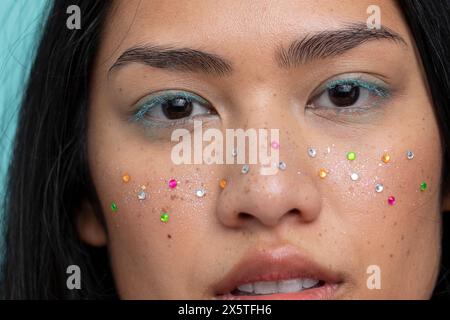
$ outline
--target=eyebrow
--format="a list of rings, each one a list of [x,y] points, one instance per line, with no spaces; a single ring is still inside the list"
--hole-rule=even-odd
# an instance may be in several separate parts
[[[341,29],[322,31],[310,34],[292,42],[287,48],[280,46],[275,52],[275,60],[280,68],[290,68],[300,64],[304,64],[316,59],[323,59],[341,54],[367,42],[375,40],[387,40],[406,45],[405,40],[397,33],[384,26],[377,29],[369,29],[365,23],[347,24]],[[124,51],[108,71],[132,63],[141,63],[152,67],[171,71],[201,73],[217,76],[228,76],[232,74],[232,64],[226,59],[216,54],[190,48],[147,44],[133,47]]]
[[[307,63],[316,59],[323,59],[342,54],[367,42],[377,40],[387,40],[407,46],[406,41],[396,32],[386,27],[382,26],[377,29],[369,29],[365,23],[347,24],[344,28],[337,30],[329,30],[307,35],[301,39],[293,41],[287,49],[280,47],[276,53],[276,57],[279,67],[284,68],[289,68],[301,64]]]

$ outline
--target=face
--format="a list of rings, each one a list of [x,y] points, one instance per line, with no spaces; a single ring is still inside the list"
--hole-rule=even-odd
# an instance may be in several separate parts
[[[92,210],[87,209],[79,216],[79,234],[89,244],[108,247],[114,277],[120,298],[167,299],[352,299],[429,298],[435,285],[440,257],[441,201],[440,197],[441,145],[436,120],[413,39],[394,1],[378,1],[382,28],[369,30],[366,22],[372,15],[366,12],[372,1],[288,1],[163,1],[147,1],[116,1],[107,17],[93,74],[88,122],[88,156],[92,176],[101,204],[105,227],[100,224]],[[262,174],[260,162],[250,164],[247,174],[242,171],[243,164],[210,163],[204,158],[194,163],[195,150],[208,154],[208,147],[220,152],[219,135],[210,140],[194,132],[194,121],[201,122],[203,131],[223,133],[223,157],[238,160],[239,156],[250,154],[254,141],[233,150],[226,149],[226,129],[268,130],[267,149],[278,156],[274,174]],[[173,156],[182,141],[191,147],[191,163],[178,163]],[[173,142],[173,132],[182,132]]]

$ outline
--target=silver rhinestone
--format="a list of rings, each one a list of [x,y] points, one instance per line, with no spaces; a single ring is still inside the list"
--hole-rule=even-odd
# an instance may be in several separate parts
[[[139,200],[145,200],[147,196],[147,194],[144,190],[140,190],[142,191],[139,191],[137,196]]]
[[[205,196],[206,192],[204,189],[200,189],[196,190],[196,195],[197,197],[201,197]]]
[[[241,171],[243,174],[247,174],[249,171],[249,165],[245,164],[245,166],[244,164]]]
[[[233,157],[236,157],[237,155],[237,150],[235,149],[233,149],[231,154],[232,154]]]
[[[414,158],[414,154],[413,151],[409,150],[408,150],[406,154],[407,158],[410,160],[412,160]]]
[[[308,151],[308,155],[313,158],[316,157],[317,153],[316,149],[312,148],[309,148]]]
[[[281,161],[280,161],[278,165],[278,168],[281,170],[285,170],[287,166],[285,162]]]
[[[384,189],[384,186],[381,184],[376,184],[375,189],[375,190],[377,193],[381,193]]]
[[[351,177],[351,180],[356,181],[359,179],[359,175],[356,173],[352,173],[350,177]]]

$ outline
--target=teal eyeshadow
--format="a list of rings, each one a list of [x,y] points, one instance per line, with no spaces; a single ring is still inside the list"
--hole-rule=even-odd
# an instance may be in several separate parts
[[[140,104],[137,109],[129,119],[131,122],[135,122],[143,120],[148,111],[162,103],[175,98],[184,98],[190,102],[197,101],[204,104],[208,104],[207,101],[197,96],[190,94],[186,92],[167,92],[154,97],[149,97],[147,100]]]
[[[332,89],[339,85],[356,85],[360,87],[364,88],[377,95],[386,98],[390,96],[390,90],[382,86],[369,82],[358,79],[337,79],[339,80],[334,80],[326,84],[327,89]]]

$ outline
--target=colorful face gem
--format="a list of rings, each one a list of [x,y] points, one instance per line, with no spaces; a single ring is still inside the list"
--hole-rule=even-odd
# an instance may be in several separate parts
[[[138,199],[142,201],[143,199],[144,201],[147,197],[147,193],[144,190],[140,190],[137,195]]]
[[[316,149],[312,148],[308,148],[308,155],[312,158],[316,157],[317,153]]]
[[[375,189],[376,192],[379,193],[383,192],[384,188],[383,184],[376,184]]]
[[[409,150],[408,150],[406,154],[408,160],[412,160],[414,158],[414,154],[413,151]]]
[[[176,179],[171,179],[168,184],[169,188],[173,189],[177,187],[177,183],[178,184]]]
[[[322,169],[319,170],[319,177],[323,179],[327,176],[328,172],[327,170],[322,168]]]
[[[207,192],[203,189],[198,189],[197,191],[196,189],[196,193],[195,191],[197,197],[204,197],[206,193]]]
[[[227,181],[226,179],[222,179],[219,181],[219,185],[221,189],[225,189],[225,188],[227,185]]]
[[[235,157],[237,156],[237,151],[238,150],[234,149],[232,151],[232,156]]]
[[[388,199],[388,204],[392,206],[395,205],[396,201],[395,197],[393,196],[389,196]]]
[[[427,183],[426,182],[422,182],[420,185],[420,189],[421,191],[425,191],[427,188]]]
[[[117,212],[118,208],[116,203],[114,202],[112,202],[110,206],[110,207],[113,212]]]
[[[279,142],[275,141],[272,141],[271,146],[273,149],[279,149],[280,145],[279,146]]]
[[[354,161],[356,158],[356,153],[352,151],[351,151],[347,153],[347,159],[350,161]]]
[[[130,180],[130,176],[128,174],[124,174],[122,177],[122,181],[125,183],[128,183]]]
[[[241,170],[241,171],[243,174],[247,174],[249,172],[249,168],[250,169],[248,164],[244,164]]]
[[[390,162],[391,158],[391,156],[387,153],[383,154],[383,155],[381,159],[385,164],[386,162],[386,164]]]
[[[286,171],[287,166],[285,162],[281,161],[280,161],[278,165],[278,167],[279,169],[284,171],[285,169]]]
[[[165,212],[161,214],[160,219],[161,222],[166,223],[169,221],[169,214],[166,212]]]
[[[357,181],[359,179],[359,175],[356,173],[352,173],[350,176],[351,180],[353,181]]]

